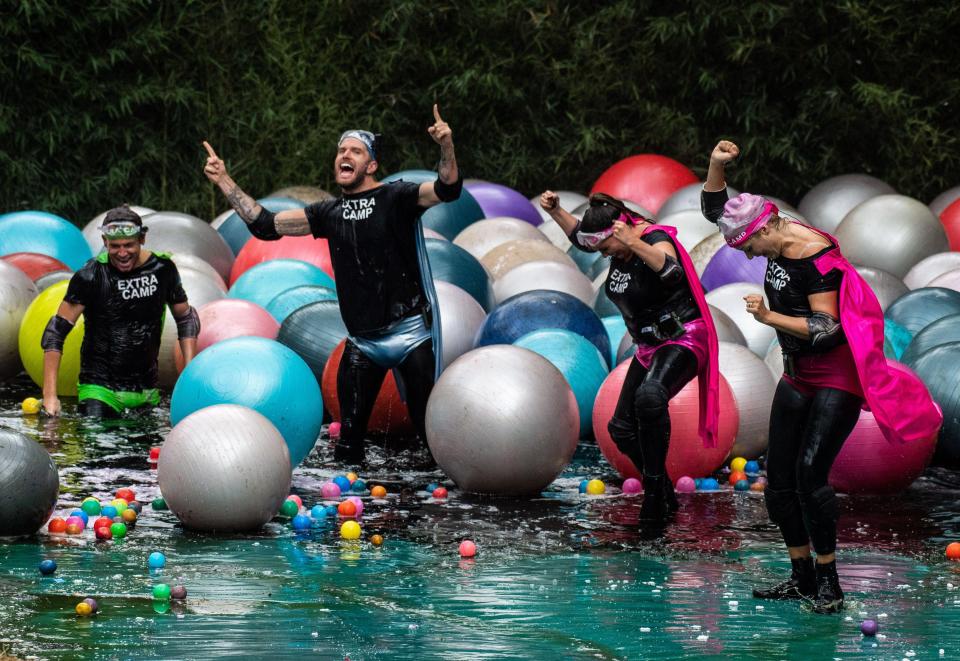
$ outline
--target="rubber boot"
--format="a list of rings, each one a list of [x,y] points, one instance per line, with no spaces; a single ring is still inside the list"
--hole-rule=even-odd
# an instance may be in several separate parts
[[[654,476],[643,474],[644,497],[639,516],[640,522],[659,523],[664,522],[670,512],[666,495],[664,482],[669,480],[664,475]]]
[[[341,438],[336,443],[334,450],[334,459],[337,463],[355,466],[359,466],[365,462],[365,443],[363,439],[351,439],[349,440]]]
[[[673,483],[668,474],[664,481],[664,491],[665,499],[668,515],[676,513],[679,508],[679,503],[675,491]]]
[[[836,561],[824,564],[816,563],[816,582],[817,592],[813,606],[814,612],[826,614],[839,612],[844,606],[844,595],[839,582],[836,567]]]
[[[753,589],[753,597],[760,599],[782,600],[795,599],[815,599],[817,594],[817,582],[813,559],[809,557],[796,559],[791,559],[792,568],[791,575],[788,579],[766,589]]]

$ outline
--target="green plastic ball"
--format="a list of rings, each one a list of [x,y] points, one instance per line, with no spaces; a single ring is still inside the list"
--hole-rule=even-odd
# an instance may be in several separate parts
[[[295,501],[290,500],[286,500],[281,507],[280,512],[281,515],[287,517],[292,517],[296,515],[299,511],[299,507]]]
[[[127,532],[127,528],[126,524],[118,522],[114,522],[110,527],[111,532],[114,539],[121,539],[125,537]]]
[[[152,591],[153,599],[160,601],[170,601],[171,591],[170,585],[163,583],[154,586]]]
[[[158,511],[163,510],[167,510],[168,508],[164,498],[158,497],[151,502],[151,506],[153,510]]]
[[[98,516],[101,512],[101,507],[99,502],[96,499],[90,498],[84,500],[81,504],[81,508],[89,517]]]

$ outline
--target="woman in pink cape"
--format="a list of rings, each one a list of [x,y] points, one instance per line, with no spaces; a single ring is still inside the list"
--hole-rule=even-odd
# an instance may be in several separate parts
[[[699,280],[686,252],[676,239],[676,229],[657,225],[629,209],[623,202],[607,195],[594,194],[581,222],[559,207],[557,194],[546,190],[539,202],[581,251],[599,251],[612,259],[603,291],[622,313],[627,328],[638,347],[627,372],[618,402],[608,428],[616,445],[643,474],[644,496],[640,514],[641,523],[662,524],[677,509],[677,499],[665,467],[670,435],[669,400],[695,377],[699,376],[700,396],[700,435],[706,447],[715,447],[718,415],[717,337]]]
[[[764,291],[770,308],[760,295],[745,296],[746,309],[759,322],[775,328],[784,357],[784,375],[777,387],[771,413],[765,499],[769,517],[781,530],[792,565],[791,577],[767,589],[753,590],[756,599],[809,599],[815,612],[828,613],[842,610],[844,597],[835,568],[837,501],[827,479],[833,462],[858,420],[862,406],[872,410],[888,441],[909,443],[935,434],[943,418],[921,382],[911,375],[888,367],[882,353],[883,317],[874,293],[841,254],[836,238],[780,215],[778,207],[763,197],[746,193],[728,200],[723,167],[740,153],[734,142],[721,141],[713,150],[701,202],[705,217],[718,225],[727,244],[744,252],[748,258],[767,257]]]

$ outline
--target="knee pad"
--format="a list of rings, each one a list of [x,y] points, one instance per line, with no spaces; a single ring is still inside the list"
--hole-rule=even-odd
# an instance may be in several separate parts
[[[793,521],[799,521],[801,515],[800,508],[800,504],[795,491],[791,489],[787,490],[778,490],[767,487],[764,492],[764,497],[769,517],[775,524],[780,525]]]
[[[614,443],[622,453],[632,453],[638,449],[639,445],[636,427],[624,421],[617,418],[612,418],[608,424],[608,431]]]
[[[643,384],[637,389],[634,400],[635,408],[638,419],[642,421],[657,421],[667,414],[669,399],[668,391],[659,383],[653,382]]]
[[[838,515],[838,504],[835,491],[830,485],[824,485],[812,491],[799,493],[799,498],[805,518],[812,524],[831,524],[837,521]]]

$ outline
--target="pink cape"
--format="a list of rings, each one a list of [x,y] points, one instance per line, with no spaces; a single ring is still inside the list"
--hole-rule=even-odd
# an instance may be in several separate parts
[[[883,352],[884,330],[884,319],[881,307],[872,289],[849,262],[843,256],[838,246],[813,262],[820,273],[825,274],[836,267],[843,275],[839,298],[840,320],[856,364],[861,387],[865,395],[864,409],[872,412],[885,438],[890,442],[908,443],[928,440],[937,434],[943,419],[942,413],[921,381],[910,373],[893,368],[888,364]],[[835,247],[840,245],[834,237],[816,228],[809,228],[831,240]]]
[[[716,448],[719,422],[719,388],[718,343],[717,335],[710,310],[705,298],[702,285],[697,277],[695,268],[685,248],[676,240],[677,228],[661,225],[652,225],[644,229],[643,235],[656,230],[663,230],[670,236],[689,286],[706,328],[708,340],[706,364],[701,363],[698,374],[699,402],[699,426],[698,431],[705,448]]]

